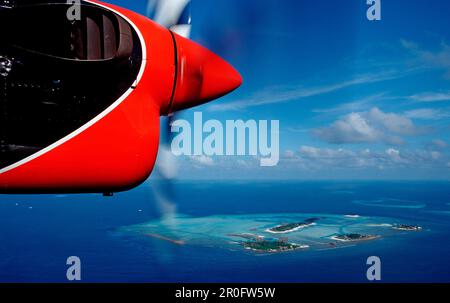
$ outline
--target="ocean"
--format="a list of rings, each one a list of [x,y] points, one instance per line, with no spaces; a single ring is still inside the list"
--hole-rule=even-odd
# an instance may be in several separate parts
[[[382,282],[450,282],[450,182],[415,182],[323,181],[317,182],[283,181],[177,181],[172,184],[176,205],[168,205],[155,198],[155,181],[149,181],[134,190],[109,197],[98,195],[74,195],[0,196],[0,282],[66,282],[67,258],[74,255],[80,258],[82,282],[366,282],[367,260],[368,256],[378,256],[381,261]],[[194,218],[217,216],[221,218],[263,215],[267,217],[279,214],[310,214],[337,215],[356,214],[369,217],[385,217],[422,226],[423,231],[406,233],[333,249],[312,249],[268,254],[229,248],[207,242],[202,245],[187,243],[181,245],[156,237],[149,237],[142,234],[123,232],[124,227],[160,220],[169,213]],[[221,224],[227,224],[226,218]]]

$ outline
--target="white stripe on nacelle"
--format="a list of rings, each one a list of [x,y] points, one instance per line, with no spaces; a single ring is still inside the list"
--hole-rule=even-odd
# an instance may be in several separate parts
[[[32,155],[22,160],[0,170],[0,174],[2,174],[17,168],[31,161],[44,155],[69,141],[82,133],[95,124],[101,120],[121,104],[134,90],[133,88],[129,88],[123,95],[106,109],[98,115],[78,129],[74,131],[65,137],[47,147]],[[141,32],[139,28],[127,17],[121,13],[116,10],[102,4],[97,3],[90,0],[84,0],[87,2],[104,8],[117,14],[127,21],[135,30],[141,42],[143,61],[142,59],[141,67],[134,85],[137,85],[140,81],[142,77],[146,67],[147,49],[145,41]]]

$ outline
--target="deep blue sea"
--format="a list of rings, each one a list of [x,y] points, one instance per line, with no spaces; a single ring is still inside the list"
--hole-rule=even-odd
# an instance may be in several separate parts
[[[366,259],[370,256],[380,256],[382,263],[382,282],[450,282],[450,182],[292,182],[177,181],[173,185],[177,213],[196,217],[217,215],[295,213],[354,214],[395,218],[423,224],[424,231],[364,243],[351,247],[321,251],[315,250],[263,255],[214,247],[187,245],[182,246],[152,238],[116,233],[117,228],[158,219],[161,215],[161,206],[156,202],[153,189],[149,182],[132,191],[109,197],[93,195],[0,196],[0,282],[66,282],[66,258],[77,255],[82,260],[82,282],[366,282]]]

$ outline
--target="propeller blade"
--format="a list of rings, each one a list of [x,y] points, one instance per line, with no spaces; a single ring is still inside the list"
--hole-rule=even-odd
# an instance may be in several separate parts
[[[149,0],[147,7],[147,16],[152,19],[156,22],[163,26],[180,35],[186,38],[190,38],[191,28],[191,4],[190,0]]]
[[[171,114],[167,117],[161,117],[161,141],[156,168],[162,181],[153,183],[151,187],[158,207],[162,214],[163,218],[173,218],[176,213],[176,207],[175,194],[172,182],[176,177],[178,168],[175,156],[172,154],[170,146],[172,140],[171,125],[175,118],[174,114]],[[189,38],[191,33],[191,4],[190,0],[148,0],[147,7],[147,16],[156,22],[183,37]],[[172,224],[168,223],[169,227]],[[172,222],[170,219],[168,222]]]

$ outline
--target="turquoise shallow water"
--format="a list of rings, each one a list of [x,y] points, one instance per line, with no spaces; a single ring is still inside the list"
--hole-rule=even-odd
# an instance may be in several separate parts
[[[179,245],[194,245],[244,251],[243,243],[257,237],[269,240],[274,239],[279,239],[304,246],[309,249],[336,249],[348,246],[364,244],[365,241],[337,241],[333,236],[345,234],[358,234],[375,236],[374,241],[384,238],[388,241],[394,241],[395,237],[390,240],[391,236],[408,236],[416,231],[403,231],[393,228],[397,224],[409,224],[420,225],[421,222],[408,222],[399,219],[378,217],[358,217],[342,215],[322,214],[285,214],[226,215],[218,216],[195,217],[179,215],[132,226],[118,228],[117,233],[133,233]],[[278,233],[271,232],[271,228],[285,224],[304,222],[312,218],[316,221],[312,224],[299,229]],[[420,232],[428,232],[426,228]]]
[[[80,256],[83,265],[82,280],[86,282],[366,282],[367,257],[380,256],[382,263],[382,278],[384,282],[450,282],[450,184],[445,182],[209,182],[191,181],[172,184],[175,199],[172,207],[163,206],[155,200],[155,192],[148,183],[132,191],[105,198],[100,195],[88,195],[0,196],[0,282],[65,282],[67,256]],[[262,232],[266,228],[289,222],[312,217],[325,217],[314,226],[288,235],[289,241],[310,243],[311,249],[271,254],[260,254],[244,250],[238,242],[243,240],[226,235],[237,232]],[[314,246],[313,242],[329,243],[328,235],[338,232],[376,233],[383,236],[379,239],[335,247]],[[420,232],[395,232],[387,226],[367,226],[393,223],[419,224],[425,228]],[[424,207],[403,207],[411,201]],[[345,214],[359,214],[361,218],[346,218]],[[182,240],[184,246],[167,240]],[[355,201],[378,201],[374,203],[355,203]],[[148,233],[161,235],[167,239],[147,235]],[[167,220],[169,213],[175,220]],[[397,203],[391,201],[410,201]]]

